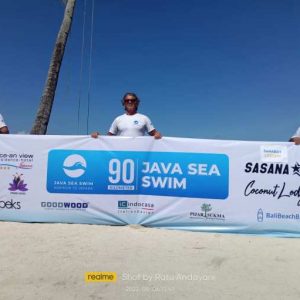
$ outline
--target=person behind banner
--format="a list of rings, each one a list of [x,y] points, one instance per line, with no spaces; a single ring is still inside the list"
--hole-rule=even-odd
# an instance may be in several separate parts
[[[296,145],[300,145],[300,126],[295,133],[289,140],[290,142],[294,142]]]
[[[108,135],[113,136],[117,135],[120,136],[127,136],[131,137],[144,136],[146,132],[151,136],[152,136],[156,139],[160,139],[162,136],[160,132],[155,129],[150,119],[145,115],[138,113],[138,108],[140,101],[138,97],[135,93],[129,92],[123,96],[122,103],[123,107],[124,105],[125,113],[117,117],[113,122],[109,130]],[[92,137],[96,138],[101,134],[98,132],[93,132],[91,135]]]
[[[6,124],[5,123],[3,118],[1,114],[0,115],[0,134],[9,134],[9,130]]]

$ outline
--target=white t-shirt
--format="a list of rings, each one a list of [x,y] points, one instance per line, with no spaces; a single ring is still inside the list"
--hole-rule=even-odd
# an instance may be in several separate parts
[[[295,133],[291,138],[298,137],[300,137],[300,126]]]
[[[113,122],[109,130],[109,132],[115,135],[124,136],[128,136],[132,137],[143,136],[146,132],[150,132],[155,129],[150,119],[146,116],[142,114],[138,113],[137,113],[133,115],[124,114],[120,116],[117,117]]]
[[[7,126],[5,123],[3,118],[1,114],[0,115],[0,128]]]

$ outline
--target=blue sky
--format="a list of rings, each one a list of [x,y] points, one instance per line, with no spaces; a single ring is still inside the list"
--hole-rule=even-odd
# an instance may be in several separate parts
[[[89,70],[91,30],[91,14],[92,0],[87,0],[85,40],[83,56],[83,72],[80,73],[84,7],[85,0],[77,0],[71,34],[68,41],[47,134],[84,134],[96,130],[105,134],[114,118],[124,112],[119,100],[126,91],[135,91],[141,99],[140,112],[149,116],[157,129],[167,136],[233,140],[286,141],[300,125],[298,106],[300,102],[300,2],[296,0],[106,0],[95,0],[91,79],[89,91]],[[64,6],[60,0],[18,0],[14,1],[0,1],[0,66],[1,111],[12,133],[29,132],[32,126],[46,79],[51,55],[64,12]],[[89,127],[87,130],[87,114],[88,92],[90,103]],[[78,105],[80,98],[79,123],[78,121]]]

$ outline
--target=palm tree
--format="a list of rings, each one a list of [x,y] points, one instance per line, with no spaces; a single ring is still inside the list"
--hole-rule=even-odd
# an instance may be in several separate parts
[[[205,218],[207,216],[207,212],[211,211],[212,209],[210,204],[204,204],[201,206],[201,210],[204,211],[205,215]]]
[[[37,114],[33,127],[30,134],[38,134],[42,135],[46,134],[51,112],[55,94],[60,69],[68,36],[71,26],[73,14],[74,9],[76,0],[65,0],[66,6],[63,21],[61,26],[57,37],[48,72],[48,74],[41,100]]]

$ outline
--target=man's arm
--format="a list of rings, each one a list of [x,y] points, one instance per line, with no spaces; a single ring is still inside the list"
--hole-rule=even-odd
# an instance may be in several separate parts
[[[149,132],[150,137],[151,136],[154,136],[155,139],[161,139],[162,137],[161,133],[155,129],[153,129],[153,130]]]
[[[161,139],[162,137],[161,133],[155,129],[149,117],[145,116],[144,116],[145,118],[146,128],[148,132],[149,135],[154,137],[156,139]]]
[[[93,132],[92,134],[91,132],[91,137],[95,138],[99,138],[97,137],[101,135],[100,134],[99,132]],[[110,136],[114,136],[116,135],[110,132],[108,132],[107,135]]]
[[[300,145],[300,127],[299,127],[292,137],[288,140],[291,142],[293,142],[297,145]]]
[[[7,126],[4,126],[0,128],[0,134],[9,134],[9,130]]]
[[[300,145],[300,137],[295,137],[297,136],[290,138],[289,140],[290,142],[294,142],[296,145]]]
[[[101,134],[98,132],[92,132],[91,135],[91,137],[96,138]]]

